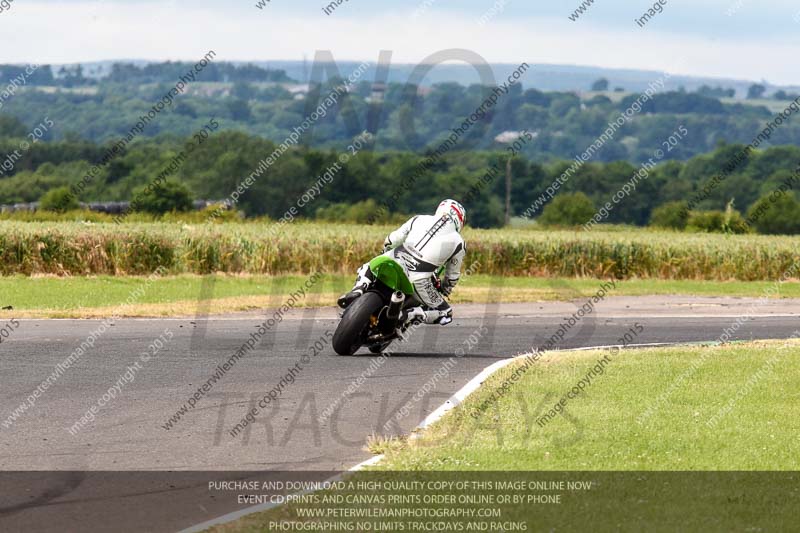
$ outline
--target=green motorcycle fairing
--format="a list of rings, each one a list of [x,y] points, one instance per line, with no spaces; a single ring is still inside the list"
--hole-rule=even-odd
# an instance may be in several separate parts
[[[398,290],[409,296],[414,295],[414,288],[401,265],[396,261],[389,257],[381,255],[371,260],[369,264],[370,271],[383,283],[390,288],[394,290]]]

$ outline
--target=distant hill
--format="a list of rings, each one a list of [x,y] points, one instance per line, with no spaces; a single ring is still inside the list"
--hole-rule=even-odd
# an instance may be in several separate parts
[[[612,69],[589,66],[542,64],[532,64],[533,68],[529,70],[522,81],[523,87],[549,91],[587,91],[598,78],[607,78],[611,89],[619,87],[628,92],[642,92],[653,82],[661,78],[663,73],[658,71],[619,69]],[[713,87],[734,88],[738,98],[744,98],[749,87],[754,83],[762,83],[767,89],[767,95],[781,89],[791,92],[800,92],[800,87],[789,87],[774,85],[761,81],[676,75],[665,81],[664,90],[677,90],[682,87],[691,92],[705,85]],[[472,66],[461,64],[442,64],[431,70],[422,85],[431,85],[444,82],[454,82],[466,85],[478,82],[478,75]],[[256,65],[285,71],[287,76],[307,83],[312,61],[308,61],[255,61]],[[406,82],[416,65],[400,63],[392,63],[389,72],[388,82]],[[503,80],[519,65],[492,63],[491,66],[497,80]],[[337,66],[343,75],[354,71],[361,63],[354,61],[337,61]],[[369,80],[375,80],[375,64],[361,78]]]
[[[587,91],[596,80],[603,78],[609,80],[609,89],[620,88],[627,92],[642,92],[653,82],[662,78],[663,73],[658,71],[607,68],[575,65],[534,64],[522,81],[523,87],[549,91]],[[766,87],[766,96],[780,90],[796,93],[800,91],[800,87],[774,85],[764,81],[675,75],[665,80],[664,90],[677,90],[682,87],[691,92],[703,86],[729,88],[735,89],[737,98],[744,98],[751,84],[760,83]],[[445,82],[454,82],[467,85],[479,82],[475,68],[464,64],[440,64],[430,71],[421,84],[427,86]],[[312,68],[312,59],[306,60],[278,60],[272,61],[230,62],[238,66],[253,64],[272,72],[284,71],[287,78],[306,83]],[[141,68],[154,62],[132,59],[82,63],[83,75],[87,78],[100,79],[110,74],[115,63],[131,64]],[[405,63],[392,63],[387,81],[405,83],[417,65]],[[490,63],[497,80],[503,80],[519,65],[513,64]],[[355,71],[361,63],[356,61],[337,60],[336,65],[343,76]],[[56,78],[62,67],[71,72],[78,64],[53,64],[52,69]],[[377,55],[372,64],[361,78],[368,80],[374,80]]]
[[[620,87],[627,91],[644,91],[649,84],[662,77],[662,73],[658,71],[615,69],[587,66],[540,64],[532,64],[533,68],[529,70],[522,82],[525,88],[533,88],[550,91],[584,91],[589,89],[593,82],[601,78],[606,78],[611,88]],[[718,86],[735,89],[738,96],[745,96],[748,87],[754,83],[752,80],[742,80],[684,76],[673,76],[665,82],[665,90],[676,90],[682,86],[688,91],[692,91],[703,85]],[[432,69],[422,85],[431,85],[444,82],[455,82],[465,85],[478,82],[478,75],[473,67],[465,64],[441,64]],[[312,61],[270,61],[254,63],[260,66],[284,70],[289,78],[307,81]],[[406,82],[416,65],[412,64],[393,63],[390,68],[388,82]],[[505,78],[519,65],[492,63],[491,67],[498,81]],[[337,61],[338,69],[344,74],[354,71],[361,62],[351,61]],[[363,77],[371,80],[375,78],[374,64]],[[767,85],[769,92],[780,87]]]
[[[341,81],[326,80],[321,88],[305,83],[312,66],[298,62],[226,63],[214,61],[174,100],[164,95],[194,64],[179,62],[90,64],[66,68],[42,66],[25,84],[7,92],[0,115],[0,158],[14,151],[18,139],[49,117],[56,125],[43,140],[83,139],[95,142],[115,142],[129,135],[144,113],[161,102],[164,111],[137,131],[137,137],[192,136],[214,118],[223,130],[236,130],[280,143],[304,123],[309,124],[301,143],[318,148],[346,148],[364,128],[374,134],[374,149],[382,151],[405,150],[420,153],[436,148],[472,115],[479,118],[457,145],[458,150],[498,149],[498,139],[527,129],[533,137],[522,149],[523,154],[538,161],[575,158],[589,147],[640,98],[639,93],[658,80],[661,91],[641,104],[636,115],[607,137],[591,158],[606,162],[622,160],[638,163],[646,161],[680,128],[688,129],[690,139],[671,148],[665,158],[683,160],[713,150],[720,142],[747,143],[764,128],[763,123],[797,96],[785,90],[780,99],[763,94],[757,99],[735,98],[735,90],[744,90],[750,82],[724,83],[701,78],[669,77],[653,72],[531,65],[523,83],[511,86],[494,105],[487,106],[485,91],[473,84],[476,73],[466,66],[446,65],[433,70],[426,82],[435,84],[410,93],[405,85],[414,66],[395,65],[385,86],[375,86],[372,72],[364,72],[343,98],[327,100],[326,111],[313,114],[325,94],[339,93]],[[764,146],[800,145],[800,123],[785,121]],[[512,70],[512,65],[493,65],[497,82],[503,81]],[[357,71],[360,64],[345,62],[337,65],[340,77]],[[611,83],[589,90],[600,76]],[[25,67],[0,65],[3,74]],[[691,89],[696,84],[706,85],[701,91]],[[673,90],[672,85],[683,85],[683,90]]]

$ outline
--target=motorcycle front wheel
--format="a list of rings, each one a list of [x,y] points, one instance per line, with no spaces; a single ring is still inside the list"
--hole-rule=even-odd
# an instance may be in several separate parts
[[[338,355],[352,355],[363,345],[369,330],[371,317],[379,312],[384,305],[383,299],[379,294],[372,292],[367,292],[353,302],[346,310],[333,336],[332,345]]]

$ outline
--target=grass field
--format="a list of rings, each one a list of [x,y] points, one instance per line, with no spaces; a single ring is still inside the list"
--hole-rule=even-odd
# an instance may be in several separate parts
[[[308,276],[219,275],[184,275],[163,277],[146,286],[146,277],[124,276],[59,277],[53,276],[39,276],[29,277],[19,275],[0,278],[0,307],[12,306],[14,310],[0,312],[0,317],[24,317],[81,318],[106,317],[113,313],[122,316],[192,316],[197,314],[203,285],[212,287],[203,309],[212,314],[278,307],[288,294],[303,285]],[[451,303],[524,302],[570,300],[589,295],[597,290],[597,281],[592,279],[499,277],[473,274],[464,278],[452,295]],[[750,282],[709,282],[689,280],[633,280],[618,282],[614,296],[678,295],[746,297],[762,297],[767,289],[777,287],[774,297],[800,298],[800,283]],[[307,291],[309,295],[299,301],[298,306],[332,306],[339,295],[352,286],[354,275],[327,275]],[[141,286],[144,293],[129,305],[124,302]]]
[[[495,401],[489,396],[516,370],[513,364],[497,372],[459,407],[414,440],[390,448],[380,470],[799,470],[800,462],[800,391],[795,384],[800,371],[800,342],[794,339],[786,341],[767,341],[717,346],[624,350],[615,355],[607,351],[553,352],[533,364],[509,390]],[[603,374],[595,376],[586,390],[564,404],[564,412],[540,426],[538,420],[606,355],[610,355]],[[733,409],[726,413],[730,401]]]
[[[564,352],[551,353],[538,360],[500,396],[495,393],[521,366],[515,363],[494,374],[460,406],[414,438],[379,442],[385,457],[378,465],[345,478],[351,481],[434,480],[592,480],[594,489],[580,493],[566,491],[559,505],[516,503],[499,504],[504,522],[526,521],[538,531],[776,531],[792,529],[798,500],[796,471],[800,468],[800,395],[795,382],[800,370],[800,341],[786,340],[719,346],[688,346],[644,350]],[[289,504],[210,529],[216,533],[270,532],[277,524],[314,522],[301,509],[326,509],[324,495],[363,495],[364,491],[348,487],[323,492],[314,501]],[[541,426],[538,421],[604,356],[610,360],[585,390],[566,402],[561,414]],[[344,519],[343,523],[371,522],[374,528],[382,519]],[[394,531],[408,530],[414,519],[408,519]],[[485,489],[467,492],[485,495],[497,492]],[[389,502],[392,509],[408,505]],[[788,472],[764,475],[769,470]]]
[[[347,275],[381,250],[383,238],[392,228],[387,226],[300,223],[288,224],[282,228],[264,223],[197,225],[160,223],[106,224],[71,222],[22,222],[0,221],[0,275],[148,275],[161,266],[171,274],[197,273],[302,274],[317,272]],[[747,235],[689,234],[645,230],[605,231],[546,231],[530,229],[480,230],[466,229],[467,265],[484,275],[550,277],[672,279],[730,281],[776,280],[800,263],[800,242],[796,238]]]

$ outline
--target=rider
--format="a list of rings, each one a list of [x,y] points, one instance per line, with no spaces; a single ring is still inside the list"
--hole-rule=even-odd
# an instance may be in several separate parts
[[[437,323],[443,325],[452,322],[452,308],[442,296],[448,296],[459,280],[461,267],[466,250],[464,241],[460,234],[466,221],[466,212],[462,205],[455,200],[447,199],[440,203],[434,215],[422,215],[414,216],[387,237],[384,243],[384,255],[391,257],[403,267],[415,290],[415,300],[419,305],[408,310],[408,319],[417,319],[429,324]],[[338,299],[338,306],[345,308],[360,296],[374,278],[368,263],[361,266],[353,289]],[[435,272],[444,264],[445,268],[440,288],[435,287]]]

